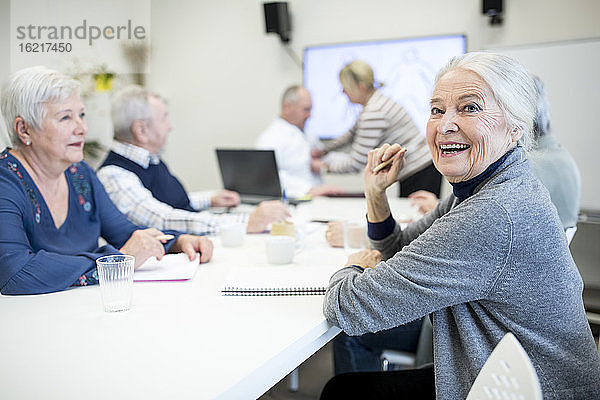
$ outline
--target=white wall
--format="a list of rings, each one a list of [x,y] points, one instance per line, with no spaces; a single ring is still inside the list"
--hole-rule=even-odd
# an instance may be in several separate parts
[[[220,187],[220,178],[214,154],[216,146],[252,146],[257,136],[277,113],[281,91],[289,84],[302,82],[302,72],[283,49],[277,35],[265,34],[262,1],[250,0],[153,0],[152,5],[152,47],[150,87],[169,99],[172,119],[175,128],[164,156],[172,169],[184,182],[188,189],[204,189]],[[593,0],[505,0],[505,21],[502,26],[492,27],[481,13],[481,0],[424,1],[374,0],[287,0],[293,19],[292,48],[299,57],[306,45],[366,40],[425,36],[452,33],[466,33],[469,50],[600,36],[600,25],[597,20],[600,10],[600,1]],[[9,0],[0,0],[0,48],[6,56],[10,42],[8,28]],[[1,81],[6,79],[10,64],[5,57],[0,64]],[[340,180],[348,185],[360,185],[360,179],[352,177]],[[583,169],[593,166],[579,165]]]
[[[600,79],[597,74],[600,69],[600,37],[593,40],[581,40],[554,42],[544,45],[526,46],[512,46],[494,49],[516,58],[530,71],[540,77],[545,84],[550,107],[551,121],[551,133],[556,139],[576,160],[581,169],[581,209],[600,210],[600,185],[598,185],[598,170],[600,166],[597,150],[600,146],[600,125],[590,122],[590,111],[586,105],[596,104],[600,88]],[[583,105],[580,107],[573,107],[573,103]]]
[[[241,0],[199,1],[163,1],[155,0],[152,9],[153,52],[150,85],[170,99],[171,118],[175,126],[165,156],[172,168],[191,190],[220,187],[220,178],[213,150],[218,146],[252,146],[257,136],[277,112],[280,94],[285,86],[302,80],[302,73],[282,47],[276,34],[264,34],[264,19],[261,1]],[[600,37],[600,25],[597,20],[600,10],[600,3],[596,0],[576,0],[567,2],[560,0],[505,0],[505,23],[499,27],[490,26],[487,18],[480,13],[481,2],[473,0],[432,1],[360,0],[287,0],[293,18],[292,49],[301,57],[304,46],[326,43],[409,37],[465,32],[469,50],[501,46],[593,37]],[[340,181],[346,186],[360,184],[360,179],[353,177]]]
[[[3,84],[10,71],[10,61],[7,57],[9,53],[10,39],[9,41],[10,27],[10,0],[0,0],[0,54],[5,55],[0,62],[0,85]],[[7,135],[4,122],[0,114],[0,151],[10,144],[10,142]]]

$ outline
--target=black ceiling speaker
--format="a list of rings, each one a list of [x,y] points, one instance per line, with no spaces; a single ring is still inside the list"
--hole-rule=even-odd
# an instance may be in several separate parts
[[[482,13],[489,16],[491,25],[497,25],[502,24],[503,20],[503,0],[482,0]]]
[[[263,3],[264,9],[266,29],[266,33],[277,33],[280,37],[282,42],[286,43],[290,41],[291,26],[290,21],[290,17],[288,11],[287,2],[271,2],[269,3]]]

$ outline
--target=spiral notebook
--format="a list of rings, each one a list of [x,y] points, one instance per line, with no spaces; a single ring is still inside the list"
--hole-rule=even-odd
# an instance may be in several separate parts
[[[337,266],[315,266],[281,265],[279,266],[263,266],[239,268],[235,267],[230,270],[220,293],[225,296],[275,296],[298,295],[323,295],[327,288],[331,275],[341,267]]]

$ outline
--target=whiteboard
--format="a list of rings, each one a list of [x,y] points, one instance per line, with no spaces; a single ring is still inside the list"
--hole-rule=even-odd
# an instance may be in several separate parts
[[[586,40],[568,41],[522,46],[488,49],[514,57],[532,72],[537,75],[544,81],[550,105],[552,130],[552,134],[574,157],[581,172],[582,184],[581,208],[600,210],[600,78],[600,37]]]
[[[305,47],[303,68],[304,84],[311,94],[313,106],[306,128],[321,139],[330,139],[339,137],[354,125],[361,108],[349,103],[347,96],[342,93],[342,87],[339,81],[339,72],[348,62],[359,59],[366,62],[373,69],[375,81],[384,84],[380,91],[403,106],[423,135],[430,112],[429,103],[436,73],[451,57],[465,53],[466,39],[464,35],[447,35],[414,38],[318,45]]]

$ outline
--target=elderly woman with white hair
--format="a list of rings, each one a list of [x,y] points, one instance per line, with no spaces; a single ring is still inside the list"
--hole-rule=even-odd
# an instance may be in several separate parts
[[[207,238],[170,232],[176,237],[171,240],[160,240],[161,231],[136,226],[117,210],[108,197],[93,171],[83,160],[83,147],[87,131],[84,106],[80,97],[78,82],[55,71],[42,67],[30,67],[17,72],[11,76],[2,93],[1,108],[13,146],[0,152],[0,263],[0,290],[2,294],[34,294],[58,291],[74,286],[84,286],[98,281],[94,262],[98,257],[111,254],[128,254],[134,256],[136,268],[151,256],[161,258],[165,252],[184,252],[193,260],[200,251],[200,262],[208,262],[212,254],[212,244]],[[109,243],[105,246],[97,247],[100,235]]]
[[[434,367],[407,371],[344,374],[334,377],[323,390],[322,398],[411,398],[464,399],[480,370],[495,346],[508,331],[514,334],[528,354],[537,372],[545,399],[583,399],[600,398],[600,360],[586,317],[582,299],[583,283],[571,256],[559,217],[540,181],[533,174],[527,155],[536,108],[536,91],[530,74],[512,58],[490,53],[470,53],[452,60],[438,73],[430,105],[431,114],[427,126],[427,140],[436,167],[453,186],[453,193],[422,219],[402,229],[393,219],[385,192],[403,166],[403,154],[398,145],[385,145],[370,152],[364,175],[369,235],[373,249],[351,255],[345,267],[333,275],[324,301],[324,312],[328,320],[352,336],[387,329],[430,315],[433,323]],[[373,167],[391,158],[392,165],[374,174]]]

